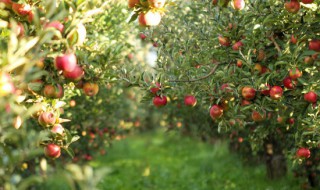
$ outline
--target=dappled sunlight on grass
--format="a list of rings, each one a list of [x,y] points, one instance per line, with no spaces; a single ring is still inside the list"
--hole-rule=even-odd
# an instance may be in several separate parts
[[[159,133],[150,133],[134,136],[119,142],[115,142],[114,146],[106,157],[100,157],[93,167],[109,167],[113,170],[109,175],[105,176],[99,185],[99,189],[132,190],[147,189],[164,190],[198,190],[231,189],[257,190],[261,189],[266,190],[287,190],[299,189],[298,183],[290,176],[279,180],[271,181],[267,179],[265,169],[263,165],[254,167],[244,166],[241,161],[234,155],[229,153],[227,142],[223,142],[217,141],[215,145],[203,143],[197,140],[186,137],[180,137],[179,134],[158,132]]]

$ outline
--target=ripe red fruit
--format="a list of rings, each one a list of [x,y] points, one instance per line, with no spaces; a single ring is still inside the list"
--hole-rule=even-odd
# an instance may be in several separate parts
[[[307,64],[313,64],[314,62],[314,58],[313,60],[312,56],[306,56],[304,59],[304,63]]]
[[[289,1],[285,2],[284,6],[287,11],[291,13],[297,13],[300,9],[300,5],[299,1],[295,0],[291,0],[289,3]]]
[[[313,3],[314,0],[301,0],[301,2],[305,4],[309,4]]]
[[[149,11],[146,13],[141,13],[138,18],[139,24],[142,26],[155,26],[159,25],[159,24],[161,20],[161,14],[159,12],[155,12]]]
[[[82,88],[84,92],[84,94],[88,96],[92,96],[96,95],[99,91],[99,87],[98,84],[94,83],[86,82],[83,86],[83,88]]]
[[[264,96],[268,96],[270,94],[270,90],[271,86],[268,84],[264,85],[265,89],[263,90],[261,90],[261,94],[266,95]]]
[[[297,42],[297,37],[296,39],[294,35],[291,35],[291,37],[290,41],[292,44],[296,44]]]
[[[140,36],[139,34],[141,40],[143,40],[147,38],[147,36],[145,34],[141,33],[140,32]]]
[[[221,87],[221,91],[228,93],[231,93],[232,92],[232,88],[231,90],[229,84],[225,83],[226,84],[222,84]]]
[[[157,107],[161,107],[166,105],[167,103],[167,97],[165,96],[160,97],[162,96],[155,96],[153,99],[153,104]]]
[[[237,60],[237,64],[236,62],[237,67],[241,68],[243,64],[241,60]]]
[[[46,24],[44,28],[47,28],[45,29],[50,28],[54,28],[62,33],[63,33],[64,27],[64,25],[59,21],[53,21],[51,22]]]
[[[12,3],[12,9],[17,15],[22,16],[27,16],[31,10],[32,10],[30,5],[26,4],[24,4]]]
[[[310,41],[309,44],[309,49],[312,50],[319,52],[320,52],[320,40],[316,39],[314,39]]]
[[[129,8],[133,8],[138,4],[140,3],[140,0],[128,0],[128,6]]]
[[[243,99],[241,102],[241,106],[246,106],[251,104],[252,103],[248,100]]]
[[[40,114],[38,118],[38,121],[40,125],[44,127],[48,127],[54,125],[56,122],[56,118],[54,114],[55,113],[49,112],[44,112]]]
[[[293,69],[290,69],[289,74],[290,78],[294,80],[301,77],[302,76],[302,72],[297,68]]]
[[[219,4],[218,3],[218,0],[212,0],[212,4],[215,5]]]
[[[242,88],[242,97],[247,100],[251,100],[255,97],[256,93],[255,89],[249,86],[246,86]]]
[[[12,1],[10,0],[0,0],[1,3],[5,4],[6,8],[11,8],[12,6]]]
[[[76,68],[77,64],[77,59],[75,54],[73,53],[68,53],[63,55],[55,57],[55,66],[57,70],[61,70],[69,72],[71,72]]]
[[[78,81],[83,77],[84,73],[84,72],[81,66],[77,65],[76,66],[74,70],[70,72],[66,71],[63,72],[64,77],[73,81]]]
[[[264,112],[262,116],[258,111],[253,111],[251,115],[253,121],[258,122],[260,122],[266,119],[266,113]]]
[[[151,89],[150,87],[150,91],[151,93],[156,95],[157,93],[160,89],[161,88],[156,87],[152,87]]]
[[[245,6],[245,1],[243,0],[233,0],[233,6],[235,10],[242,10]]]
[[[160,8],[164,7],[166,0],[148,0],[149,5],[152,7],[156,8]]]
[[[245,45],[240,41],[239,41],[235,43],[232,47],[233,50],[238,51],[240,48],[241,47]]]
[[[307,148],[299,148],[296,153],[296,156],[300,158],[309,158],[311,154],[310,150]]]
[[[48,158],[52,158],[54,159],[60,157],[61,153],[61,149],[58,145],[54,144],[48,144],[48,145],[44,147],[44,152],[45,156],[50,157]]]
[[[62,135],[64,131],[64,129],[62,125],[60,124],[56,124],[52,127],[51,132],[56,133]]]
[[[58,99],[63,97],[64,95],[64,91],[63,87],[59,84],[54,85],[48,84],[47,86],[46,84],[43,90],[43,95],[48,98],[58,98]]]
[[[315,92],[311,91],[305,94],[304,95],[304,100],[310,103],[315,103],[317,100],[317,94]]]
[[[288,124],[293,125],[295,123],[295,119],[293,118],[289,118],[287,121]]]
[[[210,115],[213,120],[214,120],[221,117],[223,114],[223,109],[218,105],[212,105],[212,107],[210,109]]]
[[[294,89],[297,84],[297,81],[296,80],[292,80],[290,77],[286,77],[283,81],[284,86],[288,89]]]
[[[283,93],[283,89],[279,86],[273,86],[270,91],[270,95],[271,99],[276,100],[278,100],[282,97]]]
[[[187,95],[186,97],[185,95],[184,102],[186,106],[191,106],[192,107],[196,105],[197,101],[198,100],[194,97],[196,96],[191,95]]]
[[[231,43],[228,37],[224,37],[220,35],[218,36],[218,40],[221,46],[225,46],[226,47],[230,46]]]

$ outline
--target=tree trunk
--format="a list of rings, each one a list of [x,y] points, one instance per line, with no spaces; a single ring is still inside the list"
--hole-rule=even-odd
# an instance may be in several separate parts
[[[283,153],[282,154],[282,150],[278,143],[273,139],[268,141],[265,144],[265,157],[267,173],[267,177],[270,179],[275,179],[280,178],[286,175],[287,171],[287,168],[286,159]]]

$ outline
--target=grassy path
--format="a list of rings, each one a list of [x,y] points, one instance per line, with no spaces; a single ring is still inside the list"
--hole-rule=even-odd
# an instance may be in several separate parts
[[[298,182],[293,179],[291,175],[280,180],[272,181],[266,179],[264,166],[254,167],[243,166],[240,160],[235,155],[228,153],[227,143],[218,143],[213,145],[202,143],[186,137],[181,137],[172,133],[148,133],[130,137],[124,140],[115,142],[113,147],[107,156],[100,158],[92,164],[96,167],[109,167],[110,171],[99,184],[99,189],[108,190],[221,190],[225,189],[248,190],[292,190],[299,189]]]

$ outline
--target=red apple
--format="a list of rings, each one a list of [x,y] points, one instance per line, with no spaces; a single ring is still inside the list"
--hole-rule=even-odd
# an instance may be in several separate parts
[[[227,93],[231,93],[232,91],[232,90],[229,85],[230,84],[224,83],[226,84],[222,84],[220,88],[222,89],[220,90]]]
[[[294,80],[301,77],[302,76],[302,72],[297,68],[293,69],[290,69],[289,74],[290,78]]]
[[[167,103],[167,97],[165,96],[160,97],[162,96],[155,96],[153,99],[153,104],[157,107],[161,107],[166,105]]]
[[[54,144],[48,144],[48,145],[44,147],[44,152],[45,156],[50,157],[48,158],[52,158],[54,159],[60,157],[61,153],[61,149],[58,145]]]
[[[40,114],[38,118],[38,121],[40,125],[44,127],[48,127],[54,125],[56,122],[56,118],[54,114],[55,113],[49,112],[44,112]]]
[[[228,37],[224,37],[220,35],[218,36],[218,40],[221,46],[225,46],[226,47],[230,46],[231,43]]]
[[[221,117],[223,114],[223,109],[218,105],[212,105],[212,107],[210,109],[210,115],[213,120],[214,120]]]
[[[251,100],[255,97],[256,93],[255,89],[249,86],[246,86],[242,88],[242,97],[247,100]]]
[[[77,59],[75,54],[73,53],[68,53],[60,56],[57,56],[55,59],[55,66],[57,70],[61,70],[69,72],[71,72],[76,68],[77,64]]]
[[[287,121],[288,124],[293,125],[295,123],[295,119],[293,118],[289,118]]]
[[[138,4],[140,3],[140,0],[128,0],[128,6],[129,8],[133,8]]]
[[[161,20],[161,14],[159,12],[155,12],[149,11],[145,13],[141,13],[138,18],[139,24],[142,26],[155,26],[159,25],[159,24]]]
[[[62,34],[64,29],[64,25],[59,21],[53,21],[51,22],[46,24],[44,28],[46,29],[49,28],[54,28],[59,31],[60,31],[61,35]]]
[[[261,94],[265,95],[266,96],[270,95],[270,90],[271,86],[268,84],[266,84],[261,87],[264,87],[264,90],[261,90]]]
[[[156,8],[160,8],[164,7],[166,0],[148,0],[149,5],[152,7]]]
[[[294,89],[297,84],[297,81],[296,80],[292,80],[290,77],[286,77],[283,81],[284,86],[288,89]]]
[[[291,37],[290,41],[292,44],[296,44],[297,42],[297,37],[296,39],[294,35],[291,35]]]
[[[241,60],[237,60],[237,64],[236,62],[237,67],[241,68],[243,64]]]
[[[320,52],[320,40],[316,39],[314,39],[310,41],[309,44],[309,49],[312,50],[319,52]]]
[[[74,70],[70,72],[66,71],[63,72],[64,77],[73,81],[78,81],[83,77],[84,73],[84,72],[81,66],[77,65],[76,66]]]
[[[186,97],[185,95],[184,102],[186,106],[191,106],[192,107],[196,105],[197,101],[196,97],[192,95],[187,95]]]
[[[291,13],[297,13],[300,9],[300,4],[298,0],[292,0],[289,2],[290,1],[285,2],[284,6],[287,11]]]
[[[17,15],[22,16],[23,16],[23,17],[28,15],[32,10],[30,5],[26,4],[24,4],[12,3],[12,9]]]
[[[43,91],[43,95],[48,98],[58,98],[58,99],[63,97],[64,95],[64,91],[63,87],[59,84],[54,85],[48,84],[49,85],[45,85]]]
[[[305,4],[309,4],[313,3],[314,0],[301,0],[301,2]]]
[[[307,92],[309,93],[304,94],[304,100],[310,103],[315,103],[317,100],[317,94],[315,92],[311,91]]]
[[[233,50],[238,51],[240,48],[241,47],[245,45],[240,41],[239,41],[235,43],[232,47]]]
[[[251,115],[253,121],[258,122],[260,122],[266,119],[266,114],[264,111],[263,115],[258,112],[259,111],[253,111]]]
[[[28,22],[31,23],[32,23],[34,18],[34,14],[31,10],[28,14],[27,19]]]
[[[139,34],[141,40],[143,40],[147,38],[147,36],[145,34],[141,33],[140,32],[140,36]]]
[[[241,101],[241,106],[246,106],[251,104],[252,103],[248,100],[244,99]]]
[[[243,0],[233,0],[233,6],[235,10],[242,10],[245,6],[245,1]]]
[[[212,4],[215,5],[219,4],[218,3],[218,0],[212,0]]]
[[[56,133],[62,135],[64,131],[64,129],[62,125],[60,124],[56,124],[52,127],[51,132]]]
[[[98,84],[89,82],[86,82],[83,86],[83,88],[82,88],[84,92],[84,94],[88,96],[92,96],[96,95],[99,91],[99,87]]]
[[[314,62],[314,58],[313,60],[312,56],[306,56],[304,59],[304,63],[307,64],[313,64]]]
[[[271,99],[276,100],[278,100],[282,97],[283,93],[283,89],[279,86],[273,86],[270,91],[270,95]]]
[[[300,158],[309,158],[311,154],[309,149],[307,148],[299,148],[296,153],[296,156]]]

